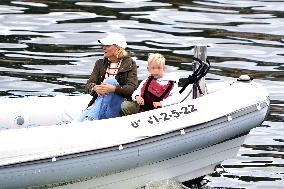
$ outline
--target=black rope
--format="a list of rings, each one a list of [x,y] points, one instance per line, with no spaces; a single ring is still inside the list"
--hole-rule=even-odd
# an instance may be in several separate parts
[[[199,87],[199,83],[198,85],[199,80],[207,74],[210,68],[210,63],[208,59],[206,59],[207,64],[205,64],[199,59],[195,57],[193,57],[193,60],[198,61],[200,64],[198,68],[194,71],[192,75],[189,75],[187,79],[187,83],[182,87],[182,89],[178,92],[181,93],[185,90],[188,85],[193,84],[197,85],[198,89]]]

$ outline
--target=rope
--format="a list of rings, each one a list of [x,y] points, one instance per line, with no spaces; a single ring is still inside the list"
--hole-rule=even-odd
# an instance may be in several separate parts
[[[199,59],[195,57],[193,57],[193,60],[198,61],[200,64],[198,68],[198,69],[195,70],[192,75],[189,75],[187,79],[188,80],[187,82],[182,88],[179,92],[180,94],[186,89],[189,84],[193,84],[197,86],[200,90],[199,83],[198,85],[199,80],[207,74],[210,68],[210,63],[208,59],[206,59],[206,63],[203,62]]]

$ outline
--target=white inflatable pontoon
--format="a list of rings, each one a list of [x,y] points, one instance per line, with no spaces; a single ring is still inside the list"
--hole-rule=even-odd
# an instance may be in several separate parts
[[[135,188],[143,186],[147,182],[172,178],[182,182],[203,176],[214,171],[214,167],[226,159],[235,157],[246,136],[252,128],[259,126],[264,120],[269,110],[270,103],[267,91],[260,85],[242,75],[241,79],[217,83],[207,84],[207,94],[196,99],[191,98],[190,89],[185,89],[182,102],[158,109],[123,117],[77,123],[67,123],[80,113],[90,99],[90,95],[74,96],[36,97],[12,98],[4,97],[0,98],[0,188],[17,188],[45,186],[58,186],[68,184],[68,188],[77,188],[84,183],[84,188]]]

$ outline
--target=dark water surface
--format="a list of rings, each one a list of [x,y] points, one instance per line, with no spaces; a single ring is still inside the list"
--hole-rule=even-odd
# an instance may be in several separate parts
[[[111,1],[73,0],[50,1],[38,0],[18,0],[12,1],[0,0],[0,96],[13,96],[18,97],[31,95],[36,96],[44,96],[62,94],[84,94],[83,86],[91,71],[95,61],[102,56],[101,48],[96,40],[105,36],[105,32],[119,32],[126,36],[129,44],[128,49],[139,65],[139,79],[144,79],[146,75],[146,59],[149,52],[159,52],[165,55],[170,72],[180,72],[184,79],[192,69],[191,64],[194,45],[208,45],[208,57],[212,63],[212,67],[207,77],[208,82],[228,80],[237,77],[242,74],[248,74],[258,82],[264,85],[270,93],[272,106],[267,120],[261,125],[251,131],[249,136],[242,147],[237,157],[223,162],[224,170],[220,169],[218,173],[206,177],[207,182],[206,187],[211,188],[284,188],[284,57],[284,1],[262,0],[235,1],[225,0],[192,1],[188,0],[157,1],[143,0],[115,0]]]

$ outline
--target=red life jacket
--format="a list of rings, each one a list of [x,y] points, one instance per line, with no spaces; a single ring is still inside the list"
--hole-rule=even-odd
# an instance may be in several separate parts
[[[159,102],[164,99],[167,98],[174,85],[174,81],[169,81],[167,85],[162,85],[158,83],[156,79],[155,80],[153,76],[150,76],[144,84],[141,90],[141,96],[143,97],[144,101],[144,105],[140,106],[141,110],[144,111],[155,109],[154,105],[153,107],[153,102]]]

